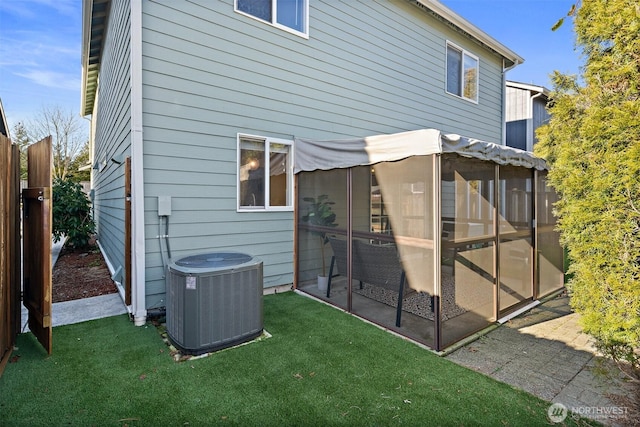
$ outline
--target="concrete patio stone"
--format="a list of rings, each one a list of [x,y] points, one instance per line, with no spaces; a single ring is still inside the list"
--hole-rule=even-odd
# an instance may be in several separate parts
[[[602,357],[595,348],[592,338],[582,332],[579,322],[581,317],[570,309],[568,296],[563,295],[544,302],[531,310],[511,320],[479,339],[469,343],[446,356],[451,361],[490,376],[495,379],[531,393],[551,403],[560,403],[581,416],[593,419],[605,425],[614,426],[624,425],[624,412],[628,412],[629,408],[621,407],[611,399],[612,395],[626,396],[632,388],[623,379],[616,367]]]

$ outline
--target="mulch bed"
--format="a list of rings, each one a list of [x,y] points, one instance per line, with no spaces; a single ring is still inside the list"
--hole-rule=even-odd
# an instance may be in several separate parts
[[[60,302],[108,294],[117,292],[116,286],[112,279],[104,259],[97,245],[79,250],[69,248],[65,245],[61,251],[52,271],[52,303]]]

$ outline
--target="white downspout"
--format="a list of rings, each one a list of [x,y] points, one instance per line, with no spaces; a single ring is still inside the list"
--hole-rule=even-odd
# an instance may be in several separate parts
[[[504,147],[507,145],[506,140],[506,73],[521,63],[515,60],[512,66],[505,68],[505,60],[503,57],[502,62],[502,109],[501,107],[502,113],[502,134],[501,143]]]
[[[98,102],[98,96],[96,93],[96,101],[90,118],[83,116],[81,116],[89,122],[89,160],[88,164],[91,166],[90,173],[90,189],[95,189],[95,172],[93,168],[95,164],[95,143],[96,121],[93,117],[96,117],[96,113]]]
[[[147,311],[146,304],[145,257],[144,206],[143,155],[142,92],[142,0],[131,0],[130,52],[131,110],[131,173],[132,195],[131,201],[132,227],[132,249],[131,253],[132,279],[132,299],[131,312],[136,326],[143,326],[146,322]]]

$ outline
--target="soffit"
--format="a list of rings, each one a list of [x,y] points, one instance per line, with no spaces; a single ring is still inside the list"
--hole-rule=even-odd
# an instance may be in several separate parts
[[[110,0],[84,0],[83,7],[83,35],[82,58],[82,86],[81,115],[86,116],[92,113],[97,90],[97,84],[102,52],[107,25]]]

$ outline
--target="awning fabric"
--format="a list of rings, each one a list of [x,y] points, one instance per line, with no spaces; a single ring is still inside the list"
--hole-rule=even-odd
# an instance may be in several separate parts
[[[294,173],[318,170],[326,170],[376,164],[382,162],[402,160],[409,157],[445,153],[454,153],[459,155],[493,162],[502,165],[510,165],[541,170],[547,169],[545,161],[529,152],[509,147],[452,134],[442,135],[440,131],[435,129],[423,129],[393,134],[371,136],[362,138],[330,140],[314,140],[295,137],[295,150]]]

